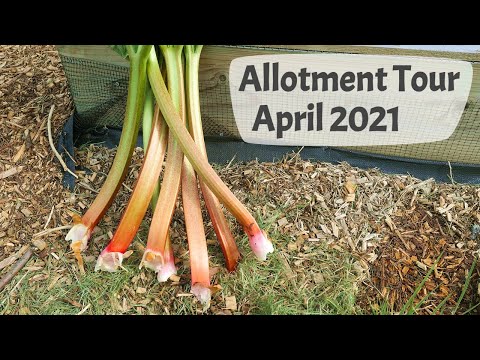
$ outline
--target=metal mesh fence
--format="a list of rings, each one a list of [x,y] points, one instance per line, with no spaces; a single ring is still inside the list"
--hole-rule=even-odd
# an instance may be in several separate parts
[[[69,86],[74,102],[76,111],[75,122],[75,129],[85,131],[99,127],[107,126],[121,128],[125,112],[127,92],[128,92],[129,68],[127,67],[84,59],[60,55],[62,63],[67,77]]]

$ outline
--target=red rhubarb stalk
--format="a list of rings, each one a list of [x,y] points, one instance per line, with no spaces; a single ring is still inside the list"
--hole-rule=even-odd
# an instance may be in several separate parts
[[[190,132],[202,156],[208,161],[202,126],[199,91],[199,80],[198,82],[200,56],[203,46],[199,45],[186,45],[184,50],[186,61],[186,79],[187,111],[190,128]],[[240,259],[240,254],[226,219],[224,215],[219,201],[202,179],[199,179],[200,185],[208,212],[215,232],[225,258],[226,267],[228,271],[234,271]]]
[[[147,68],[148,76],[151,86],[160,109],[169,127],[170,133],[175,137],[183,152],[189,160],[197,173],[217,197],[228,209],[233,214],[243,227],[249,238],[249,242],[253,252],[261,260],[266,260],[267,254],[273,251],[273,246],[270,240],[267,238],[266,233],[261,230],[256,221],[243,204],[234,195],[223,182],[200,152],[198,147],[193,140],[185,126],[182,118],[176,110],[160,73],[160,69],[157,61],[149,58]]]
[[[164,122],[158,107],[156,107],[154,117],[153,125],[146,153],[142,167],[130,199],[123,214],[119,225],[112,239],[105,249],[101,253],[97,261],[95,271],[102,270],[112,272],[122,265],[123,255],[131,243],[140,225],[147,210],[160,174],[167,144],[168,128]]]
[[[169,133],[167,161],[166,162],[165,171],[159,196],[153,216],[149,231],[146,249],[142,261],[142,265],[156,272],[159,281],[166,281],[170,276],[176,272],[175,266],[167,262],[168,255],[165,249],[171,249],[170,239],[167,235],[175,207],[180,185],[183,161],[183,154],[180,147],[173,134]],[[165,95],[174,108],[181,126],[185,128],[184,113],[185,106],[184,101],[179,84],[183,84],[183,74],[182,57],[183,45],[170,46],[160,45],[167,71],[167,78],[169,86],[168,91],[165,87]],[[156,57],[151,55],[148,61],[157,64],[158,76],[161,76],[160,69]],[[173,104],[172,99],[175,99],[175,105]],[[164,85],[163,77],[161,80]]]
[[[128,171],[128,164],[130,163],[138,132],[143,108],[147,78],[146,75],[146,64],[152,45],[126,45],[130,61],[130,77],[124,123],[120,140],[112,166],[104,183],[99,193],[90,207],[82,218],[78,217],[73,219],[75,224],[66,236],[66,240],[71,242],[71,247],[77,255],[86,248],[92,232],[112,203]]]

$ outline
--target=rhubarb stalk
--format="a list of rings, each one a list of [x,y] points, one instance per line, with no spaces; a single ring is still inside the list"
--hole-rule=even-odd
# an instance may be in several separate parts
[[[198,147],[199,153],[208,161],[202,126],[199,92],[199,80],[198,82],[200,56],[203,46],[199,45],[186,45],[184,50],[186,61],[186,79],[187,111],[190,128],[190,133]],[[201,178],[199,180],[201,188],[207,209],[212,222],[213,227],[225,258],[226,267],[228,271],[234,271],[241,257],[226,219],[224,215],[219,201]]]
[[[149,140],[151,133],[153,122],[154,117],[155,99],[151,89],[147,81],[147,86],[146,90],[144,106],[143,112],[142,129],[143,147],[145,155],[147,151]],[[160,185],[157,179],[157,183],[155,186],[151,200],[151,207],[152,211],[154,210],[158,199],[160,189]],[[155,51],[153,48],[151,51]]]
[[[130,76],[124,124],[120,140],[112,166],[104,183],[99,193],[93,203],[83,217],[74,217],[74,225],[66,236],[66,240],[71,242],[71,247],[77,256],[81,251],[85,250],[92,232],[112,203],[128,171],[128,164],[130,163],[138,132],[143,108],[147,78],[146,75],[146,64],[152,45],[126,45],[130,61]]]
[[[182,180],[182,198],[185,221],[189,251],[191,274],[191,291],[204,306],[204,308],[209,308],[211,296],[208,252],[204,227],[200,203],[199,191],[197,183],[197,178],[194,169],[188,160],[185,157],[183,161]],[[188,124],[187,125],[191,134],[193,134],[192,119],[187,117]],[[181,95],[185,100],[185,87],[182,81],[180,85],[181,89]],[[180,113],[181,117],[186,115]],[[172,99],[175,104],[175,99]]]
[[[143,109],[142,124],[142,128],[143,148],[145,153],[146,153],[152,128],[154,116],[154,110],[155,106],[154,101],[154,96],[150,87],[147,82],[144,105]]]
[[[205,232],[204,228],[197,183],[197,179],[193,168],[188,159],[184,159],[182,175],[182,196],[183,206],[189,251],[191,274],[191,291],[203,305],[208,309],[211,297],[209,267],[208,253]]]
[[[197,173],[209,188],[237,219],[243,227],[249,238],[250,245],[257,258],[261,260],[266,260],[267,254],[273,251],[273,245],[267,237],[265,232],[261,230],[256,221],[245,207],[228,188],[223,182],[200,152],[198,147],[195,143],[184,125],[182,117],[177,112],[161,75],[158,62],[150,57],[147,66],[148,77],[157,102],[162,113],[169,127],[170,133],[175,137],[183,152],[191,163]]]
[[[149,231],[146,249],[141,263],[146,267],[156,272],[159,281],[166,281],[170,276],[176,272],[175,266],[167,262],[169,255],[165,249],[171,249],[170,239],[167,235],[175,207],[180,185],[183,161],[183,154],[180,147],[173,134],[169,133],[167,161],[165,171],[159,196],[153,216]],[[179,125],[185,128],[184,111],[185,105],[180,84],[183,84],[183,74],[182,57],[183,45],[170,46],[160,45],[167,71],[167,77],[169,88],[164,94],[168,99],[178,117]],[[149,63],[156,63],[158,72],[156,75],[161,77],[160,70],[156,56],[154,54],[149,57]],[[164,85],[163,76],[161,80]],[[175,104],[172,101],[174,98]]]
[[[139,227],[146,212],[160,174],[167,144],[168,129],[158,108],[156,106],[154,117],[153,126],[143,164],[132,194],[116,231],[108,246],[103,250],[98,259],[95,267],[95,271],[102,270],[111,272],[116,271],[118,267],[122,265],[123,255],[132,241]]]

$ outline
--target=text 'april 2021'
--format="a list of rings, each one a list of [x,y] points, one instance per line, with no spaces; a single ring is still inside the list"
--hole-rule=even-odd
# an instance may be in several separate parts
[[[432,58],[343,54],[284,54],[252,56],[234,59],[231,64],[229,76],[232,104],[236,122],[240,134],[245,142],[272,145],[325,146],[386,145],[419,143],[443,140],[451,136],[459,121],[469,95],[472,78],[472,67],[469,62]]]
[[[398,131],[398,107],[388,109],[378,106],[367,109],[363,107],[355,107],[350,110],[341,106],[337,106],[326,112],[332,116],[326,131],[335,132],[341,132],[352,131],[356,132],[365,131],[375,132]],[[284,133],[291,129],[294,131],[301,131],[306,129],[306,131],[324,131],[324,107],[322,102],[314,104],[310,103],[307,107],[308,111],[298,111],[294,113],[286,112],[276,112],[275,123],[267,105],[260,105],[258,113],[251,131],[259,131],[260,126],[267,126],[269,132],[275,130],[277,139],[283,138]]]

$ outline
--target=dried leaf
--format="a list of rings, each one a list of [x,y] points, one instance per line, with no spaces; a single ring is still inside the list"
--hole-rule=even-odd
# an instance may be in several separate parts
[[[225,297],[225,309],[230,310],[236,311],[237,309],[237,304],[235,296],[229,296]]]
[[[19,167],[13,167],[7,170],[0,172],[0,180],[3,179],[7,178],[7,177],[15,175],[21,172],[23,168],[22,166],[17,166]]]
[[[211,286],[210,287],[211,293],[212,295],[216,293],[221,290],[222,290],[222,286],[218,284],[216,284]]]
[[[123,254],[123,258],[126,259],[129,257],[133,254],[133,250],[128,250]]]
[[[425,271],[427,270],[427,266],[421,262],[420,261],[416,261],[416,265],[421,268],[421,269]]]
[[[322,273],[318,272],[319,273],[314,273],[313,278],[313,279],[315,283],[316,284],[320,284],[325,282],[324,275],[323,277]]]
[[[18,151],[12,160],[13,163],[15,163],[19,161],[23,156],[25,152],[26,148],[25,144],[22,144]]]
[[[329,235],[332,235],[332,233],[328,228],[326,225],[322,224],[320,224],[320,226],[323,232]]]
[[[353,194],[347,194],[344,199],[345,202],[354,202],[355,200],[355,193],[351,193]]]
[[[21,211],[26,217],[30,217],[32,214],[32,213],[28,208],[25,208],[21,209]]]
[[[333,234],[337,239],[339,236],[339,229],[335,222],[332,221],[331,223]]]
[[[387,215],[385,217],[385,221],[386,223],[389,227],[391,231],[393,231],[397,228],[396,227],[391,218]]]
[[[288,250],[291,251],[296,251],[297,249],[297,244],[293,242],[289,242],[287,245]]]
[[[33,245],[40,251],[41,251],[46,248],[47,245],[46,242],[40,239],[35,239],[37,240],[33,240]]]
[[[168,278],[173,282],[179,282],[181,278],[179,278],[181,277],[174,274],[173,274]]]

